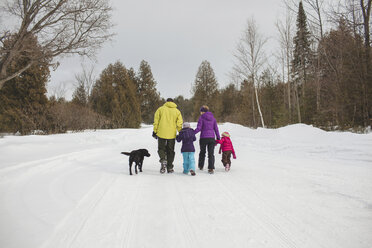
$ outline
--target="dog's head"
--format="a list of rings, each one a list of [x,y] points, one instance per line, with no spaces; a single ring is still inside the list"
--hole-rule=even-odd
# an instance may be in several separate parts
[[[150,155],[147,149],[140,149],[141,152],[143,156],[150,157]]]

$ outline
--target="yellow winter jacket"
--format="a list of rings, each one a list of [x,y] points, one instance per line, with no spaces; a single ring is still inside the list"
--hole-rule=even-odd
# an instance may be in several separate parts
[[[157,134],[157,136],[163,139],[175,139],[176,137],[177,132],[181,131],[182,127],[183,121],[181,113],[177,108],[177,105],[173,102],[166,102],[164,105],[158,108],[154,115],[153,131]]]

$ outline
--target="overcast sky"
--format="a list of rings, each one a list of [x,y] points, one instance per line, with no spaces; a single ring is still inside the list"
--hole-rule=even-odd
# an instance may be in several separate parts
[[[76,57],[72,57],[59,60],[61,64],[56,71],[52,72],[51,79],[48,86],[49,94],[54,94],[59,85],[63,84],[66,91],[65,98],[70,99],[75,86],[74,75],[82,70],[81,63],[88,65],[94,63],[97,77],[108,64],[120,61],[128,68],[132,67],[137,71],[141,60],[145,60],[150,64],[153,75],[157,83],[157,88],[163,98],[167,98],[182,95],[189,99],[191,95],[191,89],[198,68],[203,60],[208,60],[215,72],[220,87],[227,85],[230,81],[228,76],[233,64],[233,53],[248,19],[254,17],[261,33],[268,37],[272,37],[272,41],[268,43],[266,48],[268,55],[276,48],[275,39],[276,34],[275,23],[278,17],[285,11],[282,7],[281,0],[186,0],[111,0],[113,8],[113,21],[116,25],[112,30],[117,34],[112,42],[108,42],[97,54],[97,61],[93,62]]]

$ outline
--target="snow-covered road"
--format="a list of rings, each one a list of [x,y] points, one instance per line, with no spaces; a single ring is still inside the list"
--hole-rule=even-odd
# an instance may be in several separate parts
[[[198,169],[196,177],[182,175],[182,157],[180,153],[180,144],[176,144],[175,174],[160,175],[156,142],[151,136],[151,126],[144,126],[140,129],[104,130],[45,136],[7,137],[0,139],[0,247],[9,248],[67,248],[166,247],[236,247],[343,248],[369,248],[372,242],[372,134],[361,135],[349,133],[327,132],[305,125],[294,125],[274,130],[266,129],[254,130],[230,123],[220,125],[220,132],[226,131],[230,133],[238,158],[232,162],[232,170],[226,174],[220,162],[220,155],[216,152],[216,173],[212,175]],[[119,152],[147,148],[152,155],[144,161],[143,173],[130,177],[128,173],[128,158]]]

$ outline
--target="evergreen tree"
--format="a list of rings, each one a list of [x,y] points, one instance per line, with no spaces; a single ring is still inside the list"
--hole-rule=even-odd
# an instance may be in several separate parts
[[[203,105],[209,106],[210,110],[214,112],[215,116],[218,116],[219,109],[218,92],[218,83],[213,70],[209,62],[205,60],[201,64],[198,69],[195,80],[192,90],[193,94],[194,110],[194,118],[197,119],[200,113],[199,109]]]
[[[87,98],[87,92],[85,86],[83,82],[80,82],[78,87],[75,90],[73,94],[72,103],[73,103],[80,106],[87,106],[88,99]]]
[[[137,93],[140,100],[142,121],[148,124],[153,122],[154,114],[156,110],[160,105],[160,95],[156,89],[156,82],[153,76],[150,65],[146,61],[142,60],[140,64],[137,80]]]
[[[306,95],[305,94],[305,86],[309,79],[311,62],[312,62],[312,52],[310,47],[311,43],[310,33],[307,26],[307,20],[305,12],[303,6],[302,1],[300,1],[298,10],[297,21],[296,25],[297,29],[296,35],[294,38],[294,47],[292,65],[292,75],[294,79],[295,83],[295,89],[297,101],[297,105],[298,117],[300,123],[301,121],[300,98],[299,90],[300,86],[302,90],[302,96]]]
[[[34,130],[46,130],[46,121],[44,117],[47,108],[48,100],[46,96],[46,84],[49,78],[50,74],[48,66],[48,61],[39,61],[39,63],[34,64],[18,76],[6,82],[0,92],[0,132],[9,132],[13,133],[18,132],[22,134],[28,134]],[[24,66],[28,63],[28,57],[23,57],[12,63],[9,73],[15,72]],[[32,46],[39,47],[35,38],[30,40]],[[4,43],[6,47],[7,42]]]
[[[363,43],[361,36],[354,37],[352,30],[348,26],[344,20],[340,20],[338,28],[327,33],[320,42],[324,50],[323,56],[323,60],[327,61],[323,66],[324,73],[322,78],[324,87],[322,90],[321,103],[324,109],[317,118],[317,122],[322,125],[336,125],[342,128],[346,128],[364,125],[363,110],[363,85],[361,68],[363,63],[362,54],[358,52]],[[372,98],[371,94],[368,98]]]
[[[267,126],[272,127],[278,127],[286,123],[287,110],[285,104],[283,100],[285,96],[284,94],[285,90],[285,85],[282,83],[277,83],[275,79],[270,70],[266,69],[261,75],[260,80],[262,82],[261,95],[263,110]]]
[[[257,111],[255,111],[256,106],[255,95],[255,87],[253,83],[254,82],[249,82],[245,79],[241,84],[240,94],[241,96],[239,99],[240,104],[238,110],[239,114],[238,118],[240,124],[252,127],[257,127],[257,122],[256,120],[260,117],[258,116],[257,115]]]
[[[239,92],[233,84],[230,84],[221,90],[220,98],[221,102],[221,114],[222,112],[221,119],[223,121],[234,122],[238,121],[239,110],[238,109],[241,102],[240,101],[240,97]]]
[[[109,118],[112,121],[108,127],[115,128],[133,127],[135,128],[139,127],[141,121],[140,110],[140,105],[137,99],[136,90],[136,86],[130,78],[128,71],[119,61],[114,64],[110,64],[107,68],[103,70],[93,89],[91,100],[93,108],[95,111]]]
[[[184,122],[188,122],[195,121],[195,120],[193,117],[193,101],[189,99],[186,99],[182,96],[178,96],[174,98],[174,102],[177,104],[177,108],[181,111],[183,120]]]

